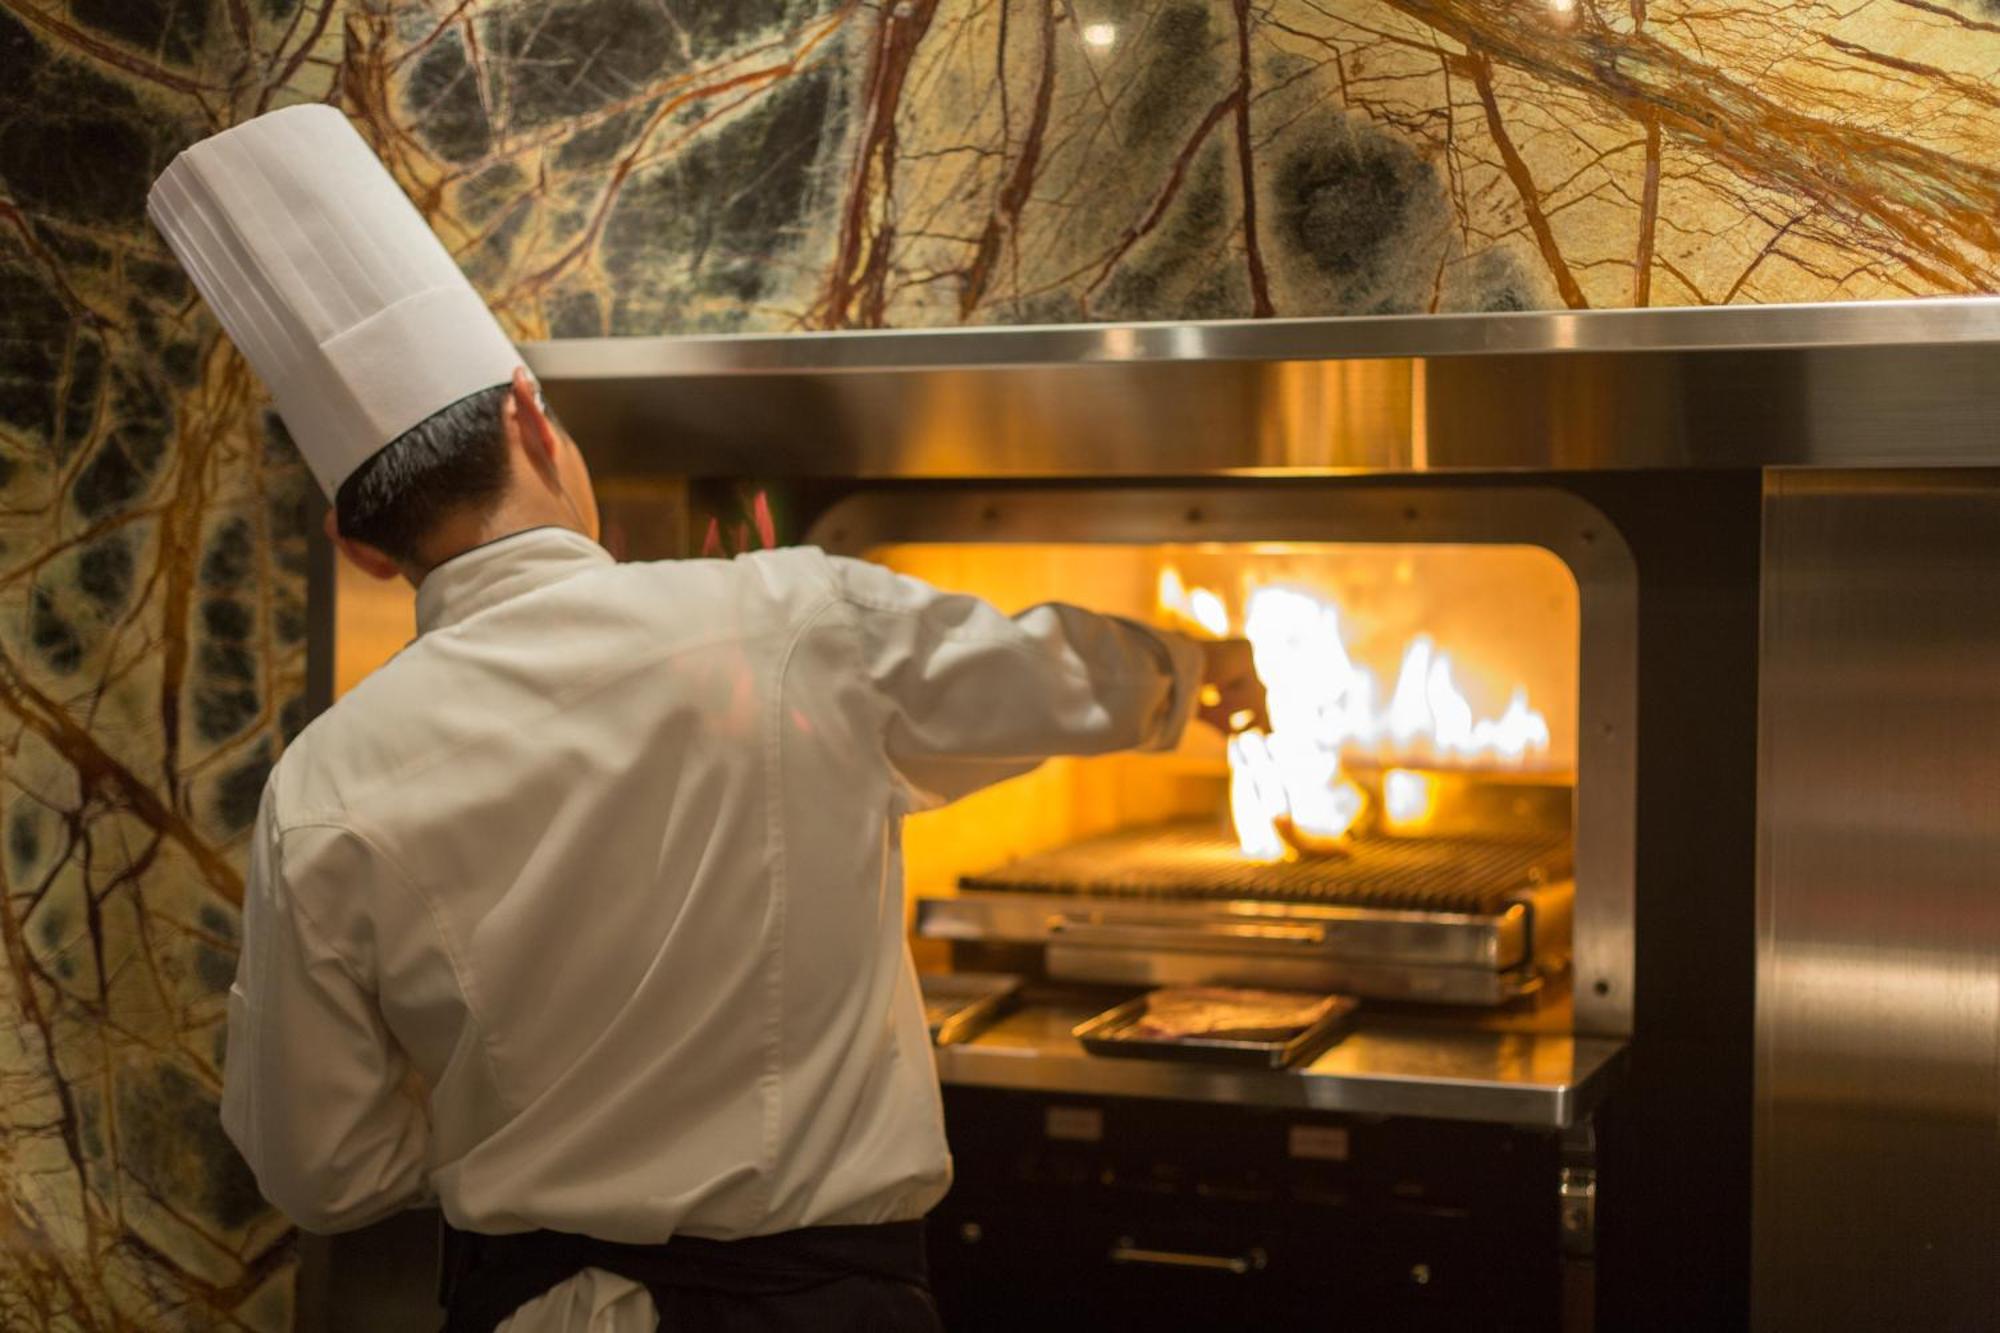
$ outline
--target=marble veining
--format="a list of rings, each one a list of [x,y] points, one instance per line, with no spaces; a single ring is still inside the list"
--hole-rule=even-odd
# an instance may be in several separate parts
[[[494,0],[0,0],[0,997],[0,1328],[282,1330],[292,1323],[292,1246],[215,1126],[222,1024],[236,947],[245,835],[267,767],[303,719],[305,478],[256,387],[143,219],[146,184],[182,145],[259,111],[306,99],[347,109],[518,336],[1862,299],[1994,290],[2000,258],[2000,9],[1990,0],[1749,0],[1722,8],[1689,0]]]
[[[517,331],[530,336],[1265,315],[1452,311],[1877,298],[1992,290],[2000,258],[2000,14],[1979,0],[1759,3],[1720,9],[1679,0],[1174,0],[1153,4],[762,3],[692,22],[715,7],[572,0],[475,6],[378,5],[355,24],[353,113],[397,151],[399,168]]]
[[[244,837],[273,757],[303,719],[306,479],[240,360],[227,350],[142,214],[147,184],[183,144],[256,109],[330,94],[340,35],[324,8],[84,1],[51,6],[9,1],[0,11],[0,543],[0,1255],[0,1328],[25,1330],[286,1329],[292,1325],[292,1249],[284,1223],[267,1209],[215,1120],[226,1000],[236,952]]]

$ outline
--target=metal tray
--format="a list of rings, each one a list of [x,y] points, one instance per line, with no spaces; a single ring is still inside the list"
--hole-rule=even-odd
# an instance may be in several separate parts
[[[1360,1001],[1343,995],[1327,1014],[1288,1039],[1264,1041],[1199,1038],[1167,1039],[1122,1035],[1123,1031],[1145,1013],[1147,996],[1140,996],[1105,1012],[1072,1029],[1072,1034],[1090,1053],[1121,1058],[1146,1058],[1281,1070],[1310,1060],[1348,1034]]]
[[[919,982],[933,1044],[941,1046],[968,1042],[1011,1008],[1025,979],[1011,973],[963,973],[920,974]]]

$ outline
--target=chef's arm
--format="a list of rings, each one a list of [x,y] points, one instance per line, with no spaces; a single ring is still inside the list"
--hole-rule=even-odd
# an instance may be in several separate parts
[[[889,758],[921,804],[939,804],[1032,768],[1046,757],[1174,747],[1196,707],[1204,657],[1195,643],[1121,619],[1052,603],[1010,617],[978,598],[945,592],[864,562],[837,560],[834,566],[860,642],[865,673],[888,706],[884,738]]]
[[[264,1195],[295,1223],[308,1231],[331,1232],[363,1226],[414,1201],[423,1192],[429,1133],[426,1111],[407,1089],[409,1062],[383,1023],[362,965],[342,954],[301,906],[315,886],[295,880],[344,881],[349,888],[377,870],[365,846],[338,829],[311,826],[278,836],[269,829],[268,807],[259,820],[244,908],[244,947],[230,996],[222,1116],[224,1128],[250,1166]]]

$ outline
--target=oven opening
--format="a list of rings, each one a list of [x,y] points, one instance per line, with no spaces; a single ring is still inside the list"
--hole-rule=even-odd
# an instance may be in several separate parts
[[[869,558],[943,588],[980,595],[1010,612],[1058,599],[1194,636],[1249,639],[1270,704],[1263,726],[1246,717],[1233,737],[1193,725],[1174,752],[1060,760],[904,825],[904,863],[921,939],[949,942],[960,964],[1009,948],[1056,980],[1126,986],[1221,985],[1340,991],[1389,1008],[1471,1007],[1536,1015],[1536,1027],[1568,1028],[1578,766],[1579,592],[1569,565],[1549,550],[1529,544],[1422,542],[989,543],[925,542],[876,546]]]

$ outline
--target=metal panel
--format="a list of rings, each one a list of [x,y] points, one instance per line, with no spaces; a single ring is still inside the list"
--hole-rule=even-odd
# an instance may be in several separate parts
[[[947,1084],[1088,1095],[1128,1096],[1385,1115],[1406,1115],[1560,1129],[1585,1119],[1612,1084],[1627,1047],[1617,1040],[1520,1031],[1483,1030],[1397,1022],[1362,1013],[1352,1033],[1301,1069],[1282,1071],[1237,1068],[1164,1060],[1110,1059],[1087,1054],[1072,1034],[1072,1028],[1104,1009],[1103,1001],[1041,998],[1000,1019],[968,1043],[938,1048],[935,1053],[940,1080]]]
[[[1433,314],[1114,324],[952,327],[933,329],[569,339],[530,344],[524,350],[537,374],[560,379],[739,374],[1236,361],[1275,361],[1545,353],[1674,351],[2000,343],[2000,298],[1979,296],[1896,301],[1466,314]]]
[[[1293,481],[1186,488],[1158,486],[1087,488],[985,487],[863,490],[829,509],[804,539],[833,551],[857,553],[895,542],[1068,543],[1150,544],[1168,542],[1441,542],[1539,545],[1563,559],[1578,583],[1579,674],[1574,936],[1577,1030],[1620,1037],[1632,1033],[1634,960],[1633,932],[1637,781],[1637,577],[1631,550],[1605,516],[1575,495],[1539,487],[1482,488],[1401,487]]]
[[[1526,354],[1408,360],[1141,362],[910,371],[608,375],[623,359],[606,343],[605,364],[531,348],[552,400],[603,475],[926,477],[1207,475],[1250,468],[1314,472],[1763,466],[1768,464],[1881,465],[2000,463],[2000,347],[1987,342],[1932,347],[1896,346],[1767,351]]]
[[[1412,417],[1412,371],[1407,360],[1313,365],[1226,363],[838,374],[606,378],[540,370],[549,397],[600,473],[736,476],[1017,476],[1193,474],[1243,467],[1399,468],[1407,465]]]
[[[1337,993],[1362,999],[1458,1008],[1497,1008],[1539,993],[1546,982],[1540,974],[1523,968],[1505,970],[1346,960],[1293,952],[1228,953],[1154,947],[1109,946],[1059,935],[1045,950],[1046,975],[1067,982],[1127,988],[1242,986]]]
[[[946,940],[1046,944],[1058,940],[1104,947],[1197,950],[1482,969],[1491,972],[1518,966],[1528,956],[1530,907],[1518,902],[1493,915],[1407,912],[1281,903],[1233,902],[1210,903],[1122,901],[1036,893],[980,891],[946,898],[922,898],[917,903],[916,930],[923,937]]]
[[[1777,472],[1767,482],[1761,679],[1754,1307],[1758,1328],[1988,1329],[2000,1318],[2000,911],[2000,474],[1846,474]]]
[[[1360,470],[2000,463],[2000,297],[1724,308],[1344,318],[559,340],[522,349],[556,405],[605,473],[757,476],[1114,476],[1207,474],[1239,469]]]

